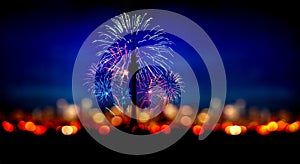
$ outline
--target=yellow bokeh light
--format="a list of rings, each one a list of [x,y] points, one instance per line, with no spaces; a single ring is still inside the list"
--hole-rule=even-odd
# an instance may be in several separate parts
[[[237,120],[239,117],[239,113],[237,109],[234,105],[226,105],[223,110],[224,117],[227,119],[232,120]]]
[[[267,130],[273,132],[271,131],[276,131],[278,127],[278,126],[277,122],[273,121],[270,121],[267,125]]]
[[[230,132],[230,128],[234,125],[229,125],[225,127],[224,130],[225,133],[230,135],[231,133]]]
[[[178,112],[177,108],[175,106],[171,104],[167,104],[163,112],[166,117],[170,119],[174,119],[176,116]]]
[[[139,122],[144,123],[148,122],[150,119],[150,114],[146,112],[141,112],[138,114],[138,118]]]
[[[291,133],[298,131],[299,127],[299,124],[296,122],[294,122],[290,124],[286,127],[288,129],[285,129],[289,132],[293,132]]]
[[[184,126],[189,126],[193,123],[191,118],[188,116],[184,116],[180,119],[180,123]]]
[[[105,119],[105,115],[101,112],[95,112],[92,116],[92,118],[94,122],[99,124],[104,122],[106,118]]]
[[[238,125],[232,125],[234,126],[230,126],[229,131],[231,135],[239,135],[242,131],[241,127]]]
[[[205,112],[200,112],[197,117],[197,118],[199,122],[199,123],[203,124],[209,120],[209,115]]]
[[[71,121],[77,118],[77,112],[76,110],[77,106],[75,105],[70,105],[63,111],[63,115],[62,115],[64,119],[64,120],[69,121]]]
[[[61,130],[62,134],[66,135],[70,135],[73,134],[73,127],[68,125],[64,125],[66,126],[62,126]]]

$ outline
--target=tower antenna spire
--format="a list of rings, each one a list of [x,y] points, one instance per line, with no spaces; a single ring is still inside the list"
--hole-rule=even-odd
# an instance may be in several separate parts
[[[136,72],[137,72],[139,68],[138,67],[136,54],[137,49],[136,38],[136,32],[134,32],[133,35],[133,50],[131,56],[131,62],[129,66],[129,71],[132,76],[131,83],[131,96],[132,102],[131,111],[130,126],[131,130],[132,130],[138,126],[137,115],[137,105],[136,107],[137,101],[137,96],[136,83],[137,85],[136,78]]]

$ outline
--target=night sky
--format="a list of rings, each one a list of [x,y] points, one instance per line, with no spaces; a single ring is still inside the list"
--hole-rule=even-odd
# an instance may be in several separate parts
[[[139,9],[153,8],[169,10],[183,15],[194,21],[205,30],[217,48],[223,61],[227,78],[227,103],[231,103],[240,98],[245,99],[249,105],[255,105],[276,110],[282,108],[293,110],[299,107],[300,86],[299,88],[300,76],[299,62],[300,56],[298,49],[300,32],[298,21],[299,10],[294,2],[285,1],[262,4],[254,1],[246,1],[242,3],[231,1],[224,2],[220,1],[201,2],[198,4],[186,1],[181,2],[173,1],[141,1],[137,2],[131,1],[118,2],[113,0],[105,1],[20,1],[12,0],[0,5],[1,14],[0,39],[1,68],[0,73],[0,104],[2,109],[20,108],[29,109],[55,104],[57,99],[64,98],[72,103],[72,75],[73,67],[78,51],[85,40],[94,29],[109,19],[124,12]],[[207,76],[203,75],[203,80],[199,83],[204,99],[204,104],[209,98],[209,82]],[[205,67],[200,63],[190,63],[197,65],[201,68],[198,73],[205,73]]]

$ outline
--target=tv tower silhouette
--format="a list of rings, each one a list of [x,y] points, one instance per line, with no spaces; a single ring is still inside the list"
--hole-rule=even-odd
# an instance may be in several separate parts
[[[131,98],[132,102],[131,111],[130,126],[131,130],[134,130],[135,127],[136,129],[138,125],[137,116],[137,105],[136,107],[137,101],[137,96],[136,83],[137,85],[136,72],[137,72],[139,68],[138,67],[136,54],[137,49],[136,38],[136,32],[134,32],[133,35],[133,50],[131,56],[131,62],[129,66],[129,73],[132,75],[131,80]]]

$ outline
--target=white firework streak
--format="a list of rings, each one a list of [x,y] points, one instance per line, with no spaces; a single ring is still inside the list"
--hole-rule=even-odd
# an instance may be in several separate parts
[[[119,70],[127,70],[130,63],[129,60],[133,51],[135,51],[137,58],[138,63],[140,68],[147,67],[149,64],[154,65],[158,65],[166,69],[171,69],[169,64],[173,64],[171,60],[168,59],[168,57],[172,57],[174,52],[170,46],[175,44],[167,38],[163,29],[161,29],[158,24],[150,29],[150,22],[153,18],[151,17],[147,18],[147,12],[143,15],[136,15],[130,16],[126,13],[124,13],[111,19],[113,25],[105,25],[101,27],[105,29],[98,34],[99,39],[94,39],[93,43],[96,43],[100,50],[99,50],[97,54],[98,56],[109,54],[106,58],[113,58],[120,57],[121,62],[113,68],[115,72],[119,72]],[[133,40],[135,36],[139,36],[137,40]],[[145,50],[140,50],[139,47],[145,48]],[[131,49],[132,47],[136,47],[136,49]],[[135,44],[137,46],[129,46]]]

